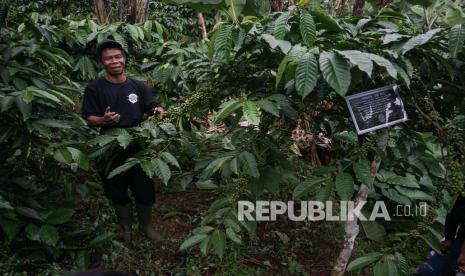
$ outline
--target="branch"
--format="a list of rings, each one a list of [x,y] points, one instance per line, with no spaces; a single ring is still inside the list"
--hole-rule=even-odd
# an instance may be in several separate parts
[[[447,85],[452,86],[457,89],[461,92],[465,94],[465,87],[463,86],[458,85],[454,83],[447,81],[448,80],[439,79],[438,82],[442,84],[446,84]],[[455,93],[453,94],[457,94],[459,93]]]
[[[331,273],[331,276],[343,276],[352,253],[354,247],[355,241],[359,233],[358,217],[355,217],[354,220],[348,220],[345,225],[345,237],[343,247],[335,264]],[[359,188],[357,196],[355,200],[355,207],[361,202],[367,200],[369,190],[367,184],[361,184]],[[379,148],[383,150],[386,148],[389,136],[389,132],[386,128],[379,138],[377,143]],[[370,170],[372,176],[376,175],[380,165],[381,161],[380,157],[376,153],[371,163]]]
[[[207,33],[204,18],[202,12],[197,12],[197,22],[200,33],[200,36],[202,40],[207,40]]]
[[[336,8],[336,15],[339,16],[343,13],[344,8],[346,4],[346,0],[340,0]]]

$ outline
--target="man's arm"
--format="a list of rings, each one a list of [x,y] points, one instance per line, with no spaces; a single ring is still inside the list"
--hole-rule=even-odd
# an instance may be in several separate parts
[[[86,118],[86,119],[90,125],[97,127],[105,126],[109,125],[113,125],[118,123],[120,119],[120,115],[119,114],[115,112],[111,112],[110,107],[108,106],[105,111],[105,112],[104,116],[99,116],[91,115]]]

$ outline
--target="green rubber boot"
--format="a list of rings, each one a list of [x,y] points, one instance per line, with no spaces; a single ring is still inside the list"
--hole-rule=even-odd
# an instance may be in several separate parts
[[[131,241],[131,236],[132,216],[133,216],[132,211],[132,205],[133,204],[129,203],[125,205],[113,204],[115,211],[116,215],[119,223],[122,229],[122,233],[125,243],[130,243]]]
[[[153,228],[152,223],[152,206],[150,205],[142,205],[138,204],[136,205],[139,224],[139,230],[143,233],[151,240],[155,242],[159,242],[163,240],[160,234]]]

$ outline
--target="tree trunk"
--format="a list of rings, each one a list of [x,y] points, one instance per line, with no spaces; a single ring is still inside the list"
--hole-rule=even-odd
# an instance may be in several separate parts
[[[207,33],[204,18],[202,12],[197,12],[197,22],[199,30],[200,38],[203,40],[207,40]]]
[[[95,8],[95,12],[97,16],[97,20],[99,24],[105,24],[109,23],[109,19],[108,14],[106,9],[106,5],[105,0],[95,0],[94,5]]]
[[[335,264],[331,273],[331,276],[343,276],[352,253],[354,246],[356,237],[358,236],[359,232],[358,217],[357,219],[356,215],[354,220],[347,220],[345,227],[345,237],[343,247]],[[355,200],[355,206],[357,206],[359,202],[366,201],[369,191],[368,187],[365,183],[361,183],[357,196]],[[379,138],[377,144],[381,150],[385,150],[389,137],[389,130],[386,128]],[[377,153],[373,158],[370,168],[370,173],[374,178],[377,173],[381,160]]]
[[[128,9],[127,22],[132,24],[136,23],[137,13],[137,0],[128,0]]]
[[[117,5],[117,13],[118,21],[122,22],[126,20],[127,16],[127,12],[126,8],[127,4],[127,0],[118,0]]]
[[[143,23],[147,21],[149,12],[149,0],[140,0],[138,4],[139,4],[137,11],[136,19],[136,23]]]
[[[365,0],[355,0],[355,2],[353,8],[353,16],[361,16],[363,15],[363,11],[365,3]]]
[[[340,0],[336,8],[336,15],[340,16],[343,13],[347,0]]]
[[[283,0],[269,0],[270,5],[271,9],[273,12],[277,12],[284,11],[285,7],[285,4]]]
[[[384,8],[386,6],[391,3],[391,0],[380,0],[379,7],[380,5],[380,9]]]

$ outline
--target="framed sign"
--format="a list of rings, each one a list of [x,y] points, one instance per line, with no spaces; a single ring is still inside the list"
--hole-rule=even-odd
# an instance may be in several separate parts
[[[407,115],[402,101],[399,95],[399,87],[396,85],[392,85],[352,95],[345,98],[354,124],[359,135],[407,121]]]

